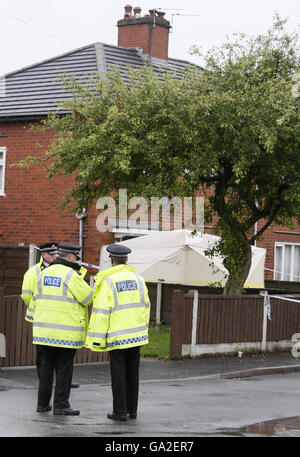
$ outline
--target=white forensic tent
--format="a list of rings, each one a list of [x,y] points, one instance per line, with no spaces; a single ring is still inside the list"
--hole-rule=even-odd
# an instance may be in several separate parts
[[[222,263],[222,258],[216,256],[212,259],[207,257],[204,252],[219,240],[219,237],[207,234],[202,234],[192,235],[192,232],[187,230],[174,230],[157,232],[124,241],[120,243],[127,246],[132,249],[132,253],[128,257],[128,264],[136,269],[138,273],[142,275],[145,280],[151,282],[157,282],[162,279],[167,283],[173,283],[185,285],[200,286],[212,285],[216,283],[224,287],[227,279],[227,271]],[[250,271],[244,287],[249,288],[264,288],[264,267],[266,250],[262,248],[252,247],[252,263]],[[110,267],[111,263],[108,254],[105,249],[101,249],[100,268],[103,269]]]

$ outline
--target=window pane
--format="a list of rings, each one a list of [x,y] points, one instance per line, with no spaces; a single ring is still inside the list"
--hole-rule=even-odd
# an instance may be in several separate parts
[[[295,281],[300,282],[300,246],[294,246],[294,256],[293,275],[293,281]]]
[[[3,159],[3,155],[4,155],[3,151],[0,151],[0,161],[4,160]]]
[[[3,191],[3,167],[4,166],[0,165],[0,191]]]
[[[283,279],[287,281],[291,281],[292,280],[291,273],[291,260],[292,246],[290,245],[285,245],[284,254],[284,277]]]
[[[276,246],[275,249],[275,257],[276,261],[275,266],[275,272],[274,279],[277,280],[281,280],[282,264],[283,247],[281,246]]]

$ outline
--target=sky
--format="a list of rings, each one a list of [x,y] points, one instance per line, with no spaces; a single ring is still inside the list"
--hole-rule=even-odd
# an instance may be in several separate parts
[[[200,58],[190,54],[190,47],[199,45],[204,52],[213,47],[221,45],[227,37],[236,32],[243,32],[250,35],[255,35],[266,32],[272,25],[275,12],[279,13],[282,18],[288,18],[288,30],[292,32],[299,28],[300,20],[300,0],[208,0],[204,1],[188,0],[135,0],[135,3],[125,0],[43,0],[0,0],[0,34],[1,46],[0,75],[2,75],[99,41],[117,46],[117,20],[124,18],[124,5],[141,6],[143,16],[150,9],[156,8],[166,12],[165,18],[169,20],[173,26],[169,38],[169,56],[201,64]]]

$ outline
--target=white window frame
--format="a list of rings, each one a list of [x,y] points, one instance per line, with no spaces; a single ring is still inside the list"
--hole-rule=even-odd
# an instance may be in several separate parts
[[[0,196],[5,196],[5,176],[6,158],[6,147],[0,147],[0,152],[4,153],[3,154],[3,158],[1,159],[0,157],[0,166],[2,166],[2,187],[0,187]]]
[[[273,279],[276,280],[280,280],[291,281],[300,282],[300,277],[296,277],[296,279],[294,279],[294,248],[295,246],[300,247],[300,243],[284,242],[275,242],[274,253],[274,268]],[[285,273],[284,269],[285,263],[285,250],[286,246],[291,246],[290,272],[289,274],[290,278],[291,279],[286,279],[285,276],[289,273]],[[275,248],[281,248],[282,250],[281,267],[279,271],[276,270],[277,262],[277,255],[278,250]],[[279,279],[278,274],[280,274],[280,278]]]

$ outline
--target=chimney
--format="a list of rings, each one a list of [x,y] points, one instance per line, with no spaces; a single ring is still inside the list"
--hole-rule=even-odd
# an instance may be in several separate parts
[[[125,8],[124,18],[118,21],[118,46],[129,48],[134,47],[138,47],[143,50],[144,54],[148,54],[153,57],[168,60],[168,46],[170,22],[165,19],[164,18],[165,13],[154,9],[149,10],[149,14],[142,16],[140,7],[131,8],[133,7],[130,5],[126,5]]]

